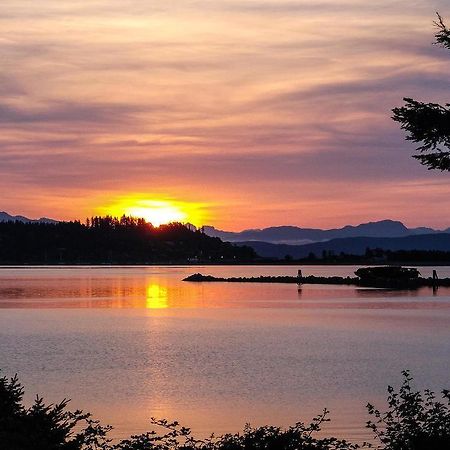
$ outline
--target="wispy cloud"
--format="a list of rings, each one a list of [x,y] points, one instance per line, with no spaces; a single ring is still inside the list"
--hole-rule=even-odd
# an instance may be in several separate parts
[[[7,193],[0,208],[27,213],[40,209],[36,215],[51,214],[50,208],[63,217],[88,214],[108,197],[135,191],[214,204],[217,223],[226,223],[229,210],[233,210],[234,228],[283,222],[330,226],[348,220],[367,219],[380,214],[381,198],[386,215],[396,211],[412,224],[422,222],[410,197],[415,193],[428,222],[440,227],[450,220],[431,203],[449,192],[443,174],[427,172],[409,157],[413,148],[390,118],[391,108],[400,104],[404,95],[428,101],[445,101],[449,90],[449,53],[432,45],[434,10],[450,16],[447,0],[381,1],[370,4],[361,0],[281,0],[183,0],[175,2],[137,0],[49,1],[3,0],[0,5],[0,57],[3,63],[0,78],[0,189]],[[423,182],[438,180],[427,199]],[[55,201],[70,197],[69,203]],[[399,188],[408,182],[408,190]]]

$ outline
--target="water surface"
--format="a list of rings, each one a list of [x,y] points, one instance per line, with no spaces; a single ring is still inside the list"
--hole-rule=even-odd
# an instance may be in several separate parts
[[[305,286],[300,290],[293,284],[188,283],[180,281],[195,271],[218,276],[295,275],[299,267],[279,266],[192,267],[64,267],[0,268],[0,361],[4,373],[11,375],[17,372],[27,387],[27,401],[38,392],[53,402],[68,396],[73,399],[73,407],[84,408],[115,427],[114,436],[121,437],[144,431],[151,416],[178,420],[201,435],[238,431],[245,423],[289,425],[299,420],[307,420],[327,406],[332,411],[332,422],[327,428],[330,433],[358,440],[369,436],[364,429],[366,401],[382,404],[387,383],[399,384],[401,369],[412,369],[418,387],[450,388],[450,290],[389,291],[338,286]],[[343,266],[302,266],[303,274],[350,276],[357,267]],[[440,277],[450,276],[450,267],[438,268]],[[419,268],[424,276],[429,276],[432,268]]]

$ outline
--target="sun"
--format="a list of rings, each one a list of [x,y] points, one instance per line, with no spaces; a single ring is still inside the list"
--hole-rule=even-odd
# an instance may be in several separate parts
[[[207,216],[205,212],[205,205],[199,203],[185,202],[169,199],[149,199],[142,196],[134,195],[130,195],[117,198],[116,201],[108,206],[98,208],[99,212],[117,217],[124,215],[138,218],[142,218],[156,227],[165,224],[176,222],[193,224],[197,226],[201,226]]]
[[[174,222],[186,222],[188,217],[187,213],[183,212],[180,208],[167,202],[161,201],[145,201],[146,204],[141,206],[132,206],[125,209],[125,214],[135,217],[143,218],[148,222],[157,227],[163,224]]]

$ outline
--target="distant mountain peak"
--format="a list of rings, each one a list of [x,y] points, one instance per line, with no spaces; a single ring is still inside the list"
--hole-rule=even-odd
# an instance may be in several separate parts
[[[4,211],[0,211],[0,222],[6,222],[17,221],[27,223],[27,222],[34,223],[56,223],[59,221],[45,217],[42,217],[38,219],[31,219],[24,216],[18,215],[14,216]]]
[[[296,245],[349,237],[401,237],[420,234],[432,234],[438,232],[431,228],[423,227],[408,229],[401,221],[388,219],[378,221],[371,221],[357,225],[347,225],[341,228],[331,229],[323,229],[305,228],[289,225],[274,226],[262,229],[249,229],[238,232],[232,232],[220,230],[210,226],[205,226],[204,229],[206,234],[217,237],[230,242],[251,241],[256,241],[280,244],[287,244]]]

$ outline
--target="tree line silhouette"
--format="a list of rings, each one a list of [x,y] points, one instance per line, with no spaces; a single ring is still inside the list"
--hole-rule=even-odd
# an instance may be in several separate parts
[[[379,263],[400,265],[405,264],[424,264],[447,265],[450,263],[450,252],[437,250],[387,250],[380,248],[367,248],[364,255],[359,255],[343,252],[337,253],[333,251],[323,250],[320,255],[312,252],[306,257],[297,259],[288,254],[281,260],[272,260],[268,257],[264,262],[275,263],[279,262],[286,263],[309,264],[375,264]]]
[[[238,247],[206,235],[201,231],[180,223],[172,223],[155,227],[143,219],[125,216],[119,218],[107,216],[88,218],[84,224],[79,221],[51,223],[0,222],[0,264],[140,264],[163,263],[211,262],[243,262],[253,260],[256,256],[254,250],[248,247]]]

